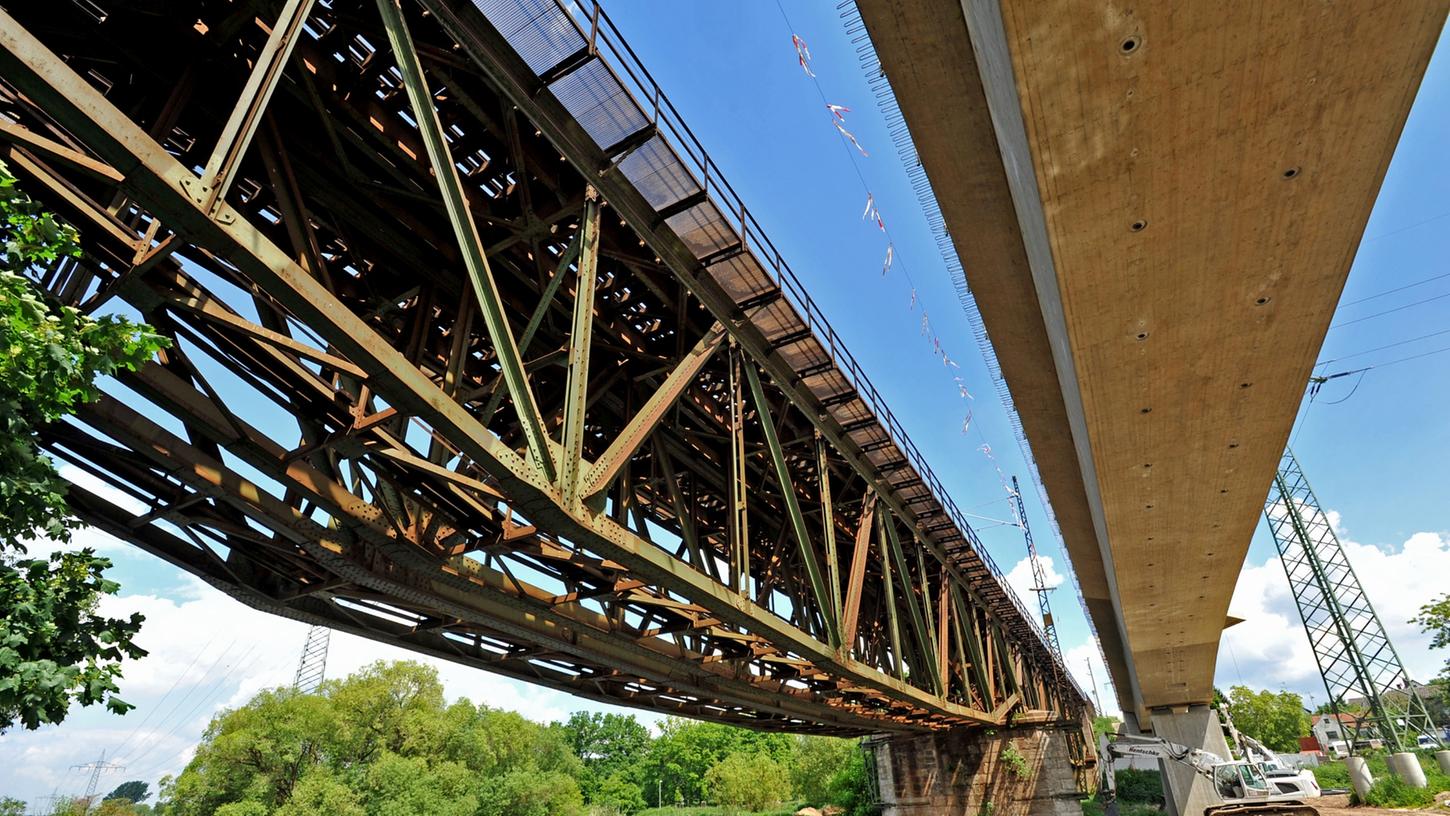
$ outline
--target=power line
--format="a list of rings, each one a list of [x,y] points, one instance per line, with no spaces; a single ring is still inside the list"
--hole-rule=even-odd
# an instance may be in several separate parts
[[[1408,289],[1412,288],[1428,283],[1450,277],[1450,273],[1443,273],[1425,279],[1400,286],[1344,303],[1339,304],[1339,308],[1344,308]]]
[[[124,751],[135,737],[146,725],[176,689],[183,679],[187,677],[199,659],[215,640],[215,634],[202,648],[195,653],[187,666],[177,677],[165,694],[149,708],[141,722],[130,732],[114,750],[114,754],[118,756],[124,756]]]
[[[1450,298],[1450,292],[1426,298],[1376,313],[1331,325],[1330,330],[1357,323],[1408,309],[1426,303],[1443,299]]]
[[[1324,360],[1316,363],[1316,368],[1330,363],[1352,358],[1379,351],[1404,345],[1433,337],[1450,333],[1450,328],[1438,331],[1358,352]]]

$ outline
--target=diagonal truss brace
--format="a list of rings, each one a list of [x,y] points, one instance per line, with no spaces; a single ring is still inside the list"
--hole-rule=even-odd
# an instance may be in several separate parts
[[[450,154],[446,139],[398,0],[376,0],[392,47],[451,223],[490,337],[495,347],[504,382],[514,403],[524,430],[531,459],[549,482],[556,478],[556,469],[542,418],[531,390],[519,350],[499,296],[499,292],[466,200],[456,166]]]

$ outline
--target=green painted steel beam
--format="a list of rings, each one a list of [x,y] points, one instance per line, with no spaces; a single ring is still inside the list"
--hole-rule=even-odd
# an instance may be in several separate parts
[[[605,451],[584,474],[579,492],[582,497],[591,497],[605,490],[625,465],[639,450],[664,417],[718,349],[725,335],[724,328],[717,322],[675,367],[642,407],[631,419]]]
[[[542,419],[530,387],[526,372],[475,224],[473,220],[429,89],[424,78],[421,63],[406,25],[399,0],[377,0],[377,5],[414,112],[419,134],[423,139],[448,217],[455,233],[468,274],[496,352],[502,375],[524,431],[531,460],[548,481],[553,481],[557,471]]]
[[[885,521],[885,527],[892,560],[900,583],[908,614],[908,618],[918,651],[922,658],[917,662],[926,666],[934,691],[938,694],[942,694],[942,679],[937,673],[934,659],[927,659],[924,655],[935,654],[934,641],[929,637],[921,607],[921,602],[911,584],[910,575],[900,538],[895,528],[895,513],[887,513]]]
[[[834,649],[841,645],[841,633],[824,581],[818,555],[811,541],[789,469],[774,424],[759,376],[753,365],[747,361],[743,367],[758,414],[758,418],[774,468],[792,532],[796,541],[812,590],[813,598],[825,624],[829,641]]]
[[[579,264],[568,355],[562,438],[558,468],[562,501],[566,508],[574,508],[585,495],[580,492],[581,474],[583,467],[583,443],[588,390],[589,363],[592,346],[598,254],[600,237],[600,204],[597,192],[590,187],[586,192],[581,231]]]

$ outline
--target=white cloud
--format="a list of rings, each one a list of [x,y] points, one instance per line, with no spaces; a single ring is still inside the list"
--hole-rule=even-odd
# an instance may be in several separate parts
[[[1281,564],[1276,555],[1261,564],[1245,564],[1230,607],[1230,614],[1246,621],[1225,631],[1216,675],[1220,687],[1237,684],[1270,689],[1286,688],[1323,703],[1326,695]],[[1450,591],[1450,535],[1432,532],[1416,532],[1397,548],[1383,548],[1350,540],[1336,511],[1327,512],[1350,562],[1412,678],[1423,682],[1438,673],[1447,655],[1429,651],[1430,638],[1409,622],[1420,606]]]
[[[1031,610],[1035,610],[1038,603],[1035,590],[1030,559],[1024,558],[1015,564],[1005,577],[1008,584],[1022,602]],[[1064,583],[1065,577],[1057,572],[1052,558],[1039,555],[1044,575],[1045,586],[1051,591]],[[1054,593],[1054,598],[1063,593]]]
[[[1121,717],[1121,713],[1110,683],[1106,666],[1103,661],[1101,651],[1094,641],[1088,640],[1065,650],[1063,654],[1064,661],[1074,678],[1087,695],[1092,699],[1095,682],[1097,691],[1095,706],[1099,708],[1098,714]]]

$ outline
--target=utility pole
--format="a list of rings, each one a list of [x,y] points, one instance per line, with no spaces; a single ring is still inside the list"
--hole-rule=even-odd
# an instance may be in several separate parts
[[[1095,707],[1098,712],[1102,712],[1101,704],[1098,693],[1098,688],[1096,682],[1095,673],[1091,664],[1090,658],[1084,658],[1086,663],[1090,678]]]
[[[102,773],[115,770],[124,770],[125,766],[106,762],[104,749],[98,760],[89,763],[78,765],[73,765],[71,769],[80,770],[86,770],[90,772],[85,797],[85,810],[89,811],[97,791],[99,782],[99,778]]]
[[[1329,704],[1336,717],[1347,714],[1349,751],[1353,754],[1360,739],[1382,739],[1391,751],[1414,750],[1420,734],[1439,739],[1424,702],[1417,694],[1385,630],[1347,558],[1326,514],[1321,508],[1292,452],[1286,448],[1266,503],[1265,514],[1328,695]],[[1354,698],[1362,702],[1362,709],[1341,711]]]
[[[314,625],[309,628],[294,680],[294,688],[303,693],[315,693],[322,684],[324,677],[330,638],[330,629],[324,626]]]

